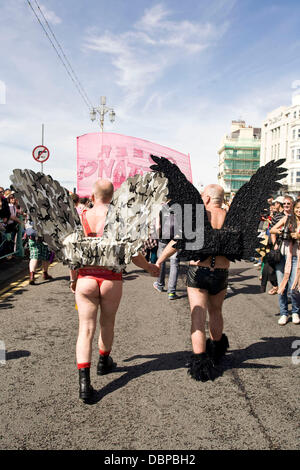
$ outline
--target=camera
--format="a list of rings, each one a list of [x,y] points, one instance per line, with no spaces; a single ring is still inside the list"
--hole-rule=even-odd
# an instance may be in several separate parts
[[[290,219],[290,217],[288,217],[286,222],[284,226],[284,228],[282,234],[282,239],[285,240],[290,240],[291,238]]]

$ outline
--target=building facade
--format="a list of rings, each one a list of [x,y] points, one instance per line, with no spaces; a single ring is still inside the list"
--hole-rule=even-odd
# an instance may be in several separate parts
[[[230,134],[223,137],[220,147],[218,151],[219,157],[218,183],[224,188],[226,199],[236,193],[240,187],[250,179],[252,175],[256,172],[260,165],[261,128],[254,128],[250,126],[246,127],[245,121],[232,121]]]
[[[287,159],[284,165],[288,170],[288,174],[287,178],[281,181],[284,185],[280,194],[288,193],[295,197],[300,194],[300,94],[293,96],[291,107],[282,106],[274,110],[267,115],[267,119],[263,123],[262,128],[261,151],[261,166],[267,163],[271,160],[277,160],[281,158]]]

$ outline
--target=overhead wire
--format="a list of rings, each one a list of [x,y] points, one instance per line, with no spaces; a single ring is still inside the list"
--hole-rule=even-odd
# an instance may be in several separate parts
[[[54,33],[40,7],[37,0],[35,2],[47,26],[55,41],[63,56],[63,58],[58,50],[56,46],[49,35],[48,32],[30,1],[31,0],[26,0],[43,30],[51,44],[69,76],[76,87],[78,91],[88,108],[89,110],[93,107],[82,85],[72,67],[64,52],[62,47],[56,37]]]

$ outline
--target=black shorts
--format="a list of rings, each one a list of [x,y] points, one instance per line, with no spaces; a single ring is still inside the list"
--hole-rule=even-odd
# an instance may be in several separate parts
[[[215,295],[227,288],[228,284],[228,269],[215,268],[212,272],[209,267],[206,267],[190,265],[188,269],[187,276],[187,286],[189,287],[207,290],[210,295]]]

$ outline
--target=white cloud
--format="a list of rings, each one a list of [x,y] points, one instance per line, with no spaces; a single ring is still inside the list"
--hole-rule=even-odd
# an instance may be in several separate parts
[[[44,4],[40,3],[39,4],[41,10],[48,22],[53,24],[54,25],[60,24],[62,21],[62,19],[56,15],[56,13],[52,10],[48,9]],[[32,6],[36,7],[36,3]],[[37,10],[39,13],[38,9]]]
[[[101,35],[89,34],[86,40],[85,48],[107,54],[112,57],[111,61],[116,71],[115,83],[125,92],[125,105],[132,108],[145,93],[148,88],[162,77],[168,68],[185,60],[186,54],[191,55],[199,53],[208,47],[225,33],[227,26],[225,22],[218,26],[211,23],[192,22],[187,20],[173,21],[168,18],[172,15],[171,11],[165,9],[161,3],[151,8],[147,9],[141,19],[134,24],[132,29],[118,35],[107,32]]]

